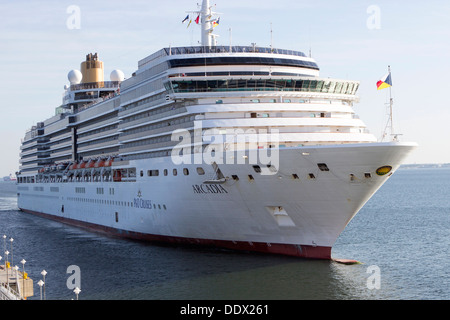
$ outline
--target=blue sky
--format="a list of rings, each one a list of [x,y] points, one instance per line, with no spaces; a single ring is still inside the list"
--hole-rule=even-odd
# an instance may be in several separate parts
[[[220,45],[229,45],[231,28],[233,45],[249,45],[270,46],[271,40],[270,30],[272,25],[274,47],[297,50],[308,53],[310,49],[321,69],[321,76],[360,81],[360,103],[354,108],[373,134],[380,137],[387,119],[386,106],[389,90],[376,91],[376,83],[387,71],[388,64],[392,67],[394,112],[397,131],[403,134],[401,141],[416,141],[421,147],[407,159],[407,163],[450,163],[450,108],[447,94],[450,90],[450,1],[341,1],[321,0],[317,1],[259,0],[242,1],[232,0],[211,0],[221,14],[220,26],[216,28]],[[105,65],[105,79],[113,69],[121,69],[128,78],[136,69],[139,60],[164,47],[197,45],[201,30],[193,23],[188,30],[181,22],[187,11],[196,10],[198,0],[147,1],[141,0],[115,1],[55,0],[49,1],[0,0],[0,111],[0,148],[3,152],[0,171],[0,177],[18,170],[20,143],[26,130],[37,122],[51,117],[61,102],[63,87],[68,83],[67,74],[71,69],[78,69],[86,54],[97,52]],[[67,10],[72,4],[80,8],[80,29],[69,29],[66,24],[71,15]]]

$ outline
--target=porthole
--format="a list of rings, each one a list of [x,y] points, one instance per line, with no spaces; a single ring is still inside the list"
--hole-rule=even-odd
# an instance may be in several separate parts
[[[392,171],[392,167],[390,166],[385,166],[378,168],[376,171],[377,175],[382,176],[383,176],[391,172]]]
[[[256,173],[261,173],[261,169],[260,166],[256,165],[254,165],[253,168]]]

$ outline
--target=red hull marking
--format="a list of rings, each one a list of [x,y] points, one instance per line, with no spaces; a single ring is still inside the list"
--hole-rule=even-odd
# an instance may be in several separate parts
[[[242,251],[248,251],[284,255],[312,259],[316,259],[331,260],[331,247],[312,246],[304,245],[284,244],[242,241],[235,241],[204,239],[177,237],[171,236],[156,235],[134,232],[76,220],[47,214],[24,209],[19,209],[24,212],[82,228],[96,232],[99,232],[124,238],[140,240],[152,242],[159,242],[177,244],[186,244],[218,247]]]

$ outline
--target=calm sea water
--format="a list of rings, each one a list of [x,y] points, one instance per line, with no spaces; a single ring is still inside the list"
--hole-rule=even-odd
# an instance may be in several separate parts
[[[81,229],[23,213],[17,210],[15,183],[0,182],[0,234],[14,238],[12,250],[8,240],[6,249],[12,252],[13,263],[22,268],[20,260],[26,259],[25,270],[34,281],[35,300],[40,299],[40,290],[36,283],[42,278],[40,271],[47,270],[45,293],[47,300],[66,300],[75,299],[75,295],[67,286],[67,280],[72,274],[67,272],[68,266],[75,265],[80,268],[81,291],[79,300],[262,300],[307,300],[311,299],[330,300],[446,300],[450,298],[449,280],[450,214],[450,169],[401,169],[387,182],[350,223],[333,248],[332,257],[355,259],[363,263],[356,265],[344,265],[328,261],[313,261],[295,258],[236,252],[226,250],[184,247],[164,246],[113,238],[85,231]],[[0,248],[4,251],[4,243],[0,237]],[[378,273],[370,272],[374,265]],[[379,288],[372,288],[375,283],[380,283]],[[372,280],[379,275],[378,282]]]

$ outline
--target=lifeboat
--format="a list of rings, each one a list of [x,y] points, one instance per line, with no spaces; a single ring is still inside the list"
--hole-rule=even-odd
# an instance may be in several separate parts
[[[99,168],[99,167],[103,167],[105,164],[105,159],[103,158],[99,158],[95,163],[94,167]]]
[[[96,162],[94,161],[96,160],[90,159],[86,165],[86,168],[92,168],[94,167]]]
[[[85,168],[87,163],[86,161],[82,161],[81,164],[79,164],[78,168],[81,169]]]
[[[122,175],[120,170],[115,170],[114,173],[113,177],[113,181],[118,182],[120,182],[122,179]]]
[[[76,167],[76,162],[71,162],[70,167],[69,165],[69,170],[74,170]]]
[[[112,164],[114,160],[114,158],[110,157],[109,157],[105,162],[104,166],[107,167],[113,166],[112,165]]]

